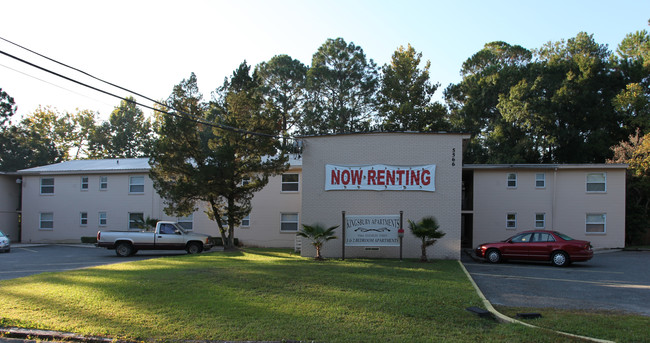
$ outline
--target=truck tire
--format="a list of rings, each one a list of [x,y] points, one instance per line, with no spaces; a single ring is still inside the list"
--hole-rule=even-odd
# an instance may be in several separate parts
[[[121,242],[116,245],[116,246],[115,250],[117,255],[121,257],[126,257],[130,256],[135,253],[133,247],[130,243],[126,242]]]
[[[196,254],[202,252],[203,249],[202,244],[195,242],[189,242],[186,248],[187,253],[190,254]]]

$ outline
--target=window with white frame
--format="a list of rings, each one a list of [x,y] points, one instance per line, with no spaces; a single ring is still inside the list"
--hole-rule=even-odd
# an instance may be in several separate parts
[[[49,195],[54,194],[54,178],[52,177],[48,177],[46,178],[41,178],[40,181],[40,194],[45,195]]]
[[[545,188],[545,173],[536,173],[535,176],[535,187],[538,188]]]
[[[241,223],[241,227],[245,227],[246,228],[250,227],[250,215],[247,215],[247,216],[243,218]]]
[[[130,177],[129,178],[129,193],[144,193],[145,176],[132,176]]]
[[[285,192],[295,192],[299,191],[299,174],[283,174],[282,177],[282,191]]]
[[[39,229],[42,230],[53,230],[54,226],[54,219],[53,212],[42,212],[44,213],[40,213],[39,224]]]
[[[251,180],[250,177],[243,177],[241,181],[242,186],[245,186],[249,184]]]
[[[507,188],[516,188],[517,186],[517,174],[515,173],[508,173],[507,176]]]
[[[142,227],[144,223],[144,213],[139,212],[137,213],[129,213],[129,229],[133,230],[134,229],[142,229]]]
[[[516,213],[507,213],[506,218],[506,228],[509,229],[516,229],[517,225],[517,217]]]
[[[298,213],[282,213],[281,216],[281,229],[280,227],[281,232],[297,232],[298,230],[298,220],[299,218]]]
[[[178,217],[177,219],[177,223],[183,228],[186,230],[190,231],[193,230],[193,214],[189,214],[191,215],[183,217]]]
[[[602,172],[603,173],[588,173],[586,177],[586,192],[606,192],[606,173]]]
[[[87,176],[82,176],[81,179],[81,190],[83,191],[87,191],[89,188],[89,177]]]
[[[606,213],[586,213],[586,233],[606,233]]]
[[[86,212],[80,212],[80,225],[83,226],[87,226],[88,224],[88,213]]]
[[[106,226],[107,224],[107,212],[99,212],[98,214],[99,222],[98,220],[99,226]]]
[[[536,213],[535,218],[535,228],[537,229],[541,229],[545,228],[545,213]]]
[[[107,190],[108,188],[108,176],[100,176],[99,181],[99,189],[102,190]]]

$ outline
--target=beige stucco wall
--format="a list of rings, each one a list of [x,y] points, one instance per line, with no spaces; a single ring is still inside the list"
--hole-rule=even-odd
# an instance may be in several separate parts
[[[624,247],[625,237],[625,166],[585,165],[565,166],[561,165],[557,168],[509,167],[482,169],[474,169],[473,245],[493,241],[501,240],[522,231],[535,229],[535,213],[546,213],[545,229],[560,231],[576,239],[589,240],[596,249]],[[607,191],[602,193],[591,193],[586,191],[586,174],[595,172],[605,172],[607,176]],[[586,233],[586,213],[606,213],[606,233]],[[517,229],[506,228],[506,213],[517,213]],[[536,173],[545,173],[546,186],[542,188],[535,188],[535,177]],[[507,173],[517,173],[517,188],[507,188]]]
[[[347,215],[372,215],[397,214],[404,210],[404,227],[406,232],[404,239],[403,256],[407,258],[416,258],[420,256],[419,241],[408,231],[407,218],[416,221],[426,216],[433,215],[438,219],[441,230],[447,234],[427,251],[429,258],[458,259],[460,255],[460,231],[462,155],[462,140],[465,136],[458,134],[389,133],[367,133],[330,136],[310,137],[304,139],[302,212],[301,223],[306,224],[319,223],[327,227],[341,224],[341,213],[345,210]],[[348,165],[365,165],[382,164],[398,166],[404,166],[436,164],[435,192],[409,191],[325,191],[325,164]],[[395,258],[399,256],[399,247],[382,247],[375,251],[369,251],[362,247],[346,247],[345,257],[378,257]],[[325,257],[340,257],[342,253],[341,227],[337,231],[338,239],[327,242],[322,252]],[[316,253],[308,240],[303,239],[303,256],[312,256]]]
[[[19,226],[19,214],[18,210],[20,205],[20,184],[16,183],[16,180],[21,178],[19,176],[11,174],[0,174],[0,230],[9,235],[11,241],[18,241],[20,233]]]

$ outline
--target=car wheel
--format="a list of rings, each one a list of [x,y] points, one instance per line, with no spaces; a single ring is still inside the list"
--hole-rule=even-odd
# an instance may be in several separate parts
[[[501,255],[499,251],[495,249],[491,249],[493,250],[489,250],[486,255],[487,259],[488,262],[493,263],[499,263],[501,260]]]
[[[559,267],[567,266],[569,264],[569,260],[568,256],[565,252],[559,251],[553,253],[551,259],[552,264]]]
[[[194,242],[193,243],[189,243],[186,250],[188,253],[189,254],[195,254],[199,253],[203,250],[201,244]]]
[[[134,250],[131,244],[130,243],[122,242],[123,243],[118,243],[118,244],[115,249],[117,255],[121,257],[127,257],[133,254]]]

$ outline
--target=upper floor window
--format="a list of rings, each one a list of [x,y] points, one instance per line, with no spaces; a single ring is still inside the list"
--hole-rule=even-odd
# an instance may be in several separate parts
[[[602,172],[600,173],[588,173],[586,179],[586,192],[606,192],[606,173]]]
[[[507,188],[516,188],[517,186],[517,174],[515,173],[508,173],[507,176]]]
[[[299,174],[283,174],[282,177],[282,191],[285,192],[295,192],[299,191]]]
[[[251,180],[250,177],[244,177],[243,179],[242,177],[241,184],[243,186],[245,186],[249,184]]]
[[[107,190],[108,188],[108,176],[100,176],[99,180],[99,189],[102,190]]]
[[[536,173],[535,176],[535,187],[538,188],[545,188],[545,173]]]
[[[49,177],[47,178],[41,178],[40,181],[40,194],[54,194],[54,179],[53,177]]]
[[[89,188],[89,177],[87,176],[82,176],[81,179],[81,190],[83,191],[87,191]]]
[[[129,193],[144,193],[144,182],[145,184],[144,176],[131,176],[129,179]]]

